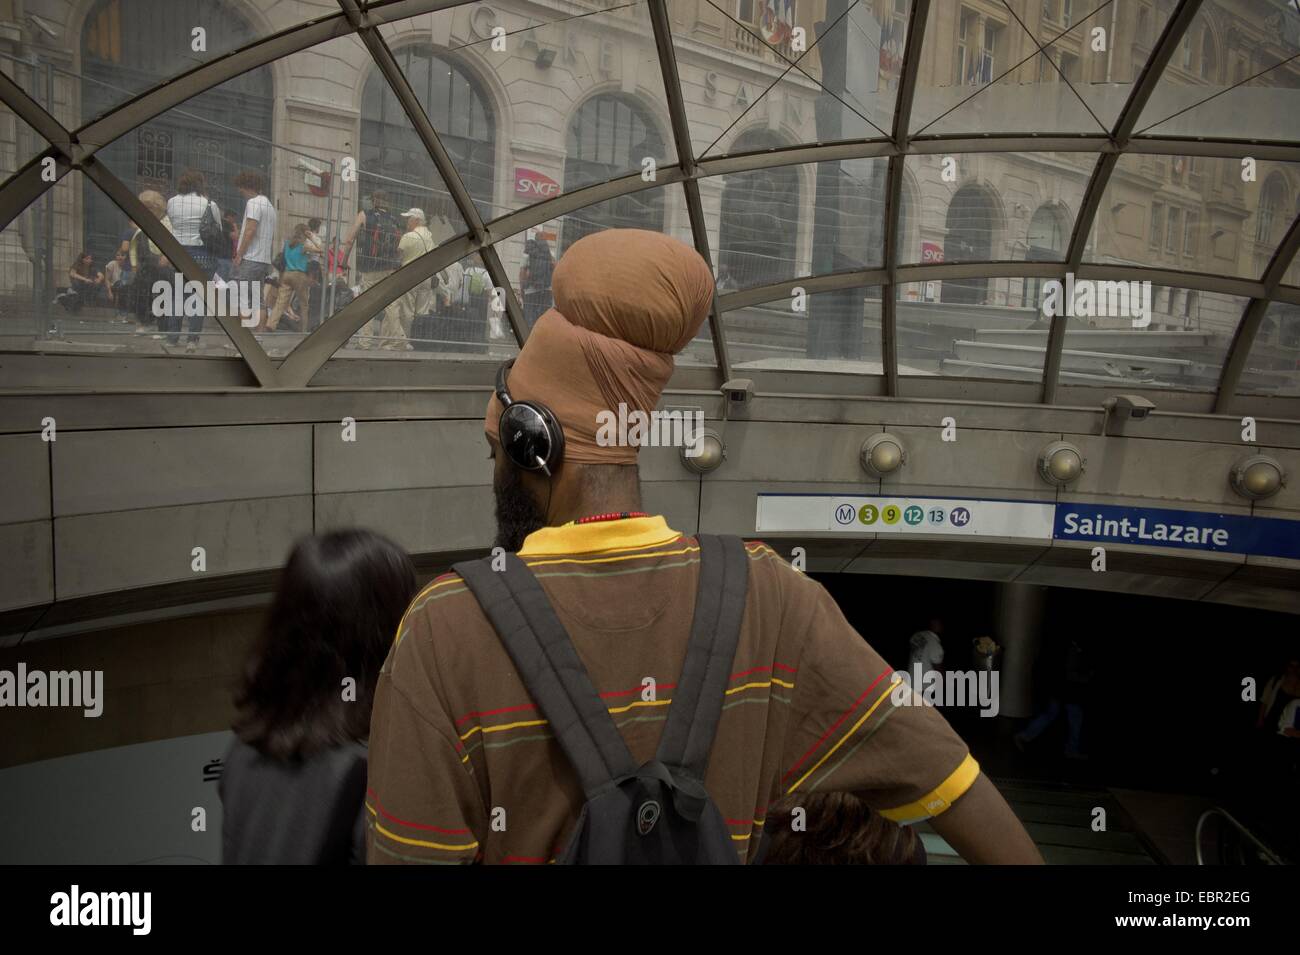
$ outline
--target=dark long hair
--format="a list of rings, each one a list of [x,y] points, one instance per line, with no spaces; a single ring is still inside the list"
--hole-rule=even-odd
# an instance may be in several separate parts
[[[772,837],[764,861],[768,864],[792,864],[885,865],[908,864],[916,861],[917,835],[910,826],[901,826],[875,813],[855,794],[826,792],[822,793],[798,793],[782,798],[769,809],[764,827]],[[806,831],[792,832],[792,812],[798,806],[805,810]]]
[[[333,746],[368,737],[373,697],[379,674],[400,621],[416,589],[415,570],[407,554],[390,540],[366,530],[342,530],[302,539],[290,555],[262,633],[246,661],[244,675],[235,695],[237,714],[233,729],[239,738],[267,756],[287,761],[301,759]],[[343,700],[345,677],[355,679],[355,701]]]

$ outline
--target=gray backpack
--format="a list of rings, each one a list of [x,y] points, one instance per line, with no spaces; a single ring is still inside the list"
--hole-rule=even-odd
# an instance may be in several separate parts
[[[527,689],[579,777],[586,800],[570,840],[556,861],[561,864],[736,864],[741,861],[726,822],[703,785],[738,640],[747,591],[748,558],[740,538],[699,535],[701,565],[691,638],[654,759],[638,767],[535,576],[514,554],[507,555],[505,571],[493,572],[488,559],[459,563],[453,568],[466,582],[507,649]]]

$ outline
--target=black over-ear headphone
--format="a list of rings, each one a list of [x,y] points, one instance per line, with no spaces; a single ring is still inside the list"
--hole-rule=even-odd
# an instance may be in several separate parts
[[[563,431],[553,413],[543,403],[528,401],[514,401],[507,390],[507,374],[515,359],[508,359],[499,367],[496,378],[495,393],[503,408],[499,421],[499,441],[508,458],[519,468],[530,471],[541,471],[550,477],[562,459],[565,445]]]

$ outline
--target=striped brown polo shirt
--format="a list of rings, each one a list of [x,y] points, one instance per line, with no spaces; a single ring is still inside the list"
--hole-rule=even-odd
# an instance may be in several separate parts
[[[577,778],[518,677],[510,657],[463,581],[453,573],[434,580],[416,597],[401,623],[380,678],[372,719],[367,805],[369,863],[547,863],[563,848],[584,801]],[[767,806],[789,792],[853,791],[890,819],[913,822],[941,812],[970,786],[979,770],[962,741],[933,707],[894,705],[890,668],[845,619],[828,593],[762,543],[748,543],[749,587],[741,633],[705,785],[728,823],[741,861],[755,857]],[[653,758],[689,640],[699,569],[698,542],[669,528],[661,516],[545,528],[529,536],[519,554],[539,579],[637,763]]]

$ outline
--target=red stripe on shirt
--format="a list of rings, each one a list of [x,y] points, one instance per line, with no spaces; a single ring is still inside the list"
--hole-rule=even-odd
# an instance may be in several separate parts
[[[796,762],[781,778],[783,782],[797,770],[847,719],[861,704],[879,682],[893,672],[893,668],[888,667],[885,671],[871,683],[855,701]]]

